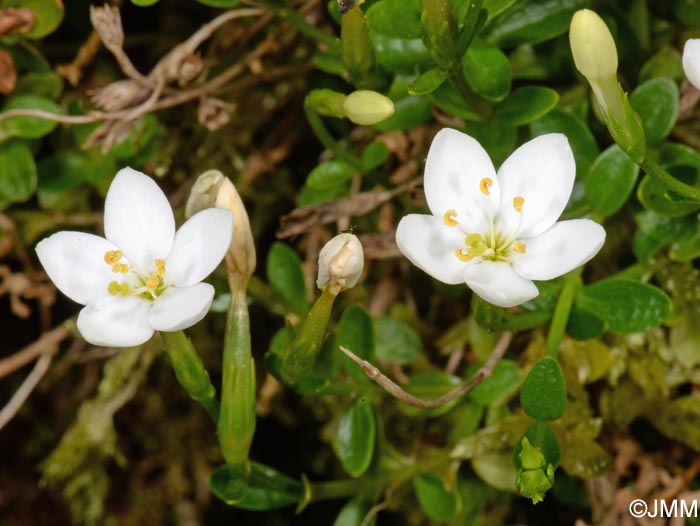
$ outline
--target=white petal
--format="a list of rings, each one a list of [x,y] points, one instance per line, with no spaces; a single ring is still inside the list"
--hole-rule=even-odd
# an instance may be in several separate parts
[[[142,272],[150,273],[155,270],[155,258],[166,259],[172,247],[175,231],[175,224],[172,210],[166,197],[154,180],[144,174],[129,168],[124,168],[118,172],[111,184],[106,197],[104,224],[106,238],[117,246]]]
[[[564,274],[584,264],[597,254],[603,245],[606,235],[605,231],[601,225],[589,219],[578,219],[574,220],[557,222],[554,226],[545,232],[535,237],[523,240],[526,246],[525,254],[516,254],[512,264],[515,271],[524,278],[535,280],[549,280]]]
[[[445,128],[436,135],[431,145],[426,161],[424,176],[424,187],[428,206],[435,216],[442,217],[449,210],[455,210],[457,214],[456,220],[466,227],[470,232],[485,233],[488,225],[498,209],[500,192],[495,170],[488,155],[478,142],[469,136],[453,129]],[[488,195],[482,192],[480,182],[486,178],[490,179],[491,185],[488,189]]]
[[[509,263],[488,261],[481,261],[466,268],[464,272],[464,278],[467,284],[475,293],[488,302],[501,307],[511,307],[519,305],[536,297],[540,293],[533,282],[518,275]]]
[[[110,266],[104,262],[105,252],[117,249],[113,244],[101,237],[85,233],[64,231],[56,233],[37,244],[36,249],[39,260],[50,278],[61,292],[74,301],[84,305],[93,300],[108,295],[107,287],[110,281],[115,279]],[[121,263],[129,263],[124,258]]]
[[[397,228],[396,235],[396,241],[399,249],[411,262],[436,279],[447,284],[459,284],[464,282],[463,274],[466,263],[458,259],[454,250],[464,247],[465,235],[458,227],[448,227],[441,219],[434,216],[417,214],[411,214],[402,218]]]
[[[214,270],[222,260],[228,250],[231,243],[233,228],[233,214],[227,210],[216,208],[209,208],[195,214],[177,231],[172,249],[166,260],[166,276],[169,282],[179,287],[187,287],[200,282]]]
[[[700,89],[700,39],[689,39],[685,44],[682,57],[682,65],[686,76],[691,83],[698,89]]]
[[[122,297],[118,296],[106,296],[90,302],[80,311],[77,322],[77,326],[84,339],[93,345],[116,347],[127,347],[139,345],[147,341],[152,336],[153,331],[148,322],[148,313],[152,305],[151,301],[135,296]]]
[[[171,332],[187,328],[197,323],[205,316],[209,309],[214,295],[214,289],[210,284],[200,283],[193,286],[184,288],[170,287],[159,297],[155,301],[148,318],[150,324],[155,330]]]
[[[537,137],[522,145],[509,156],[497,172],[501,191],[501,204],[496,221],[497,230],[506,235],[514,235],[518,233],[520,238],[528,238],[541,233],[550,228],[562,213],[572,192],[576,169],[574,157],[566,136],[557,132]],[[513,206],[515,197],[523,198],[522,210],[519,214]]]

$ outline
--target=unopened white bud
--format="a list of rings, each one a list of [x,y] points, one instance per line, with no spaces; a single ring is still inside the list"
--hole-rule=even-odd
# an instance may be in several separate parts
[[[606,80],[616,76],[618,65],[618,57],[615,42],[606,24],[593,10],[583,9],[575,13],[571,22],[569,36],[572,53],[576,67],[591,83],[602,80]]]
[[[362,245],[355,235],[347,233],[343,233],[336,236],[326,243],[319,254],[317,286],[322,290],[328,285],[332,293],[337,295],[341,291],[351,288],[357,284],[364,267],[364,257]]]
[[[393,101],[387,97],[377,92],[369,90],[358,90],[347,95],[343,103],[343,107],[346,117],[356,124],[363,125],[372,125],[380,122],[388,118],[394,114],[395,109]]]
[[[700,39],[688,39],[685,44],[682,56],[682,66],[686,76],[690,83],[698,89],[700,89]]]

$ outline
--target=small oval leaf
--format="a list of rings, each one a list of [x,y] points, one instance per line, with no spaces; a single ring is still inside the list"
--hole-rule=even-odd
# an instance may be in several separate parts
[[[370,465],[373,456],[376,432],[376,420],[373,406],[366,398],[362,397],[355,400],[339,421],[338,428],[333,443],[334,449],[346,472],[353,477],[358,477],[364,473]]]
[[[521,393],[521,404],[525,412],[535,420],[548,421],[555,420],[561,417],[565,411],[567,399],[565,382],[561,368],[557,360],[549,356],[545,356],[534,365],[524,382]]]

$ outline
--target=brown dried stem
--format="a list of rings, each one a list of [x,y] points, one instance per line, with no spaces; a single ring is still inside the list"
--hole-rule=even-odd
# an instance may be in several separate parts
[[[462,384],[437,399],[431,400],[423,400],[407,392],[373,365],[369,362],[359,357],[349,350],[340,345],[340,349],[351,359],[361,367],[367,376],[394,397],[412,406],[423,409],[435,408],[453,401],[463,396],[491,375],[495,367],[509,347],[513,334],[509,332],[504,332],[484,364],[475,374]]]

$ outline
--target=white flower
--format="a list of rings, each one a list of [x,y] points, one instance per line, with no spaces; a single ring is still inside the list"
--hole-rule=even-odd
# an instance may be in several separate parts
[[[565,208],[573,187],[575,172],[575,161],[566,137],[562,133],[542,135],[522,145],[503,164],[497,174],[487,153],[473,138],[452,129],[443,129],[435,136],[426,161],[424,184],[427,203],[433,215],[410,214],[401,219],[396,234],[398,247],[414,264],[438,280],[448,284],[465,283],[477,294],[490,303],[503,307],[516,306],[537,296],[539,291],[532,280],[548,280],[569,272],[592,258],[604,244],[605,231],[599,224],[587,219],[555,222]]]
[[[684,72],[690,83],[698,89],[700,89],[700,39],[689,39],[685,44],[682,57],[682,64]]]
[[[104,222],[105,238],[81,232],[59,232],[40,242],[36,249],[40,261],[57,288],[71,299],[86,306],[80,311],[77,323],[78,329],[87,341],[96,345],[123,347],[138,345],[148,340],[155,330],[170,332],[190,327],[202,319],[210,307],[214,292],[212,285],[200,282],[216,268],[228,250],[232,235],[233,219],[231,211],[213,208],[201,211],[188,220],[176,233],[173,213],[165,195],[151,178],[130,168],[124,168],[115,177],[106,196]]]

